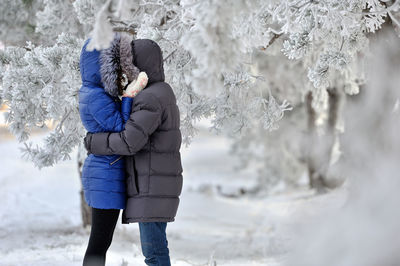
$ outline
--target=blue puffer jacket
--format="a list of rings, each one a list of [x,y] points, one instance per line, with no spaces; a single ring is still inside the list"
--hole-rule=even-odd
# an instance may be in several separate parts
[[[86,47],[89,41],[88,39],[83,46],[80,58],[80,69],[82,80],[82,86],[79,91],[79,109],[82,122],[88,132],[119,132],[123,130],[125,122],[129,119],[132,106],[132,98],[124,97],[121,102],[118,97],[112,97],[104,90],[104,86],[101,80],[100,63],[100,52],[95,50],[91,52],[86,51]],[[124,209],[126,204],[125,171],[124,158],[118,155],[104,156],[99,156],[91,154],[85,160],[82,173],[82,180],[85,198],[88,205],[95,208],[106,209]]]

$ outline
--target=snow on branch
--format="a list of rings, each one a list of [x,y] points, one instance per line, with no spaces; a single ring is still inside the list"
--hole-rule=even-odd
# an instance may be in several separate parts
[[[59,161],[67,159],[72,150],[82,139],[84,132],[80,119],[78,109],[78,90],[80,86],[79,59],[80,47],[83,41],[62,33],[58,38],[56,44],[50,47],[38,46],[28,43],[25,48],[9,47],[0,52],[0,56],[4,72],[2,79],[3,90],[2,94],[3,102],[10,107],[6,116],[9,129],[17,138],[21,142],[25,142],[29,139],[32,129],[44,126],[52,121],[58,126],[45,138],[42,146],[26,143],[23,149],[25,155],[39,167],[50,166]]]
[[[51,32],[50,36],[41,37],[34,42],[42,45],[10,46],[0,51],[1,79],[2,83],[1,100],[10,106],[8,117],[10,130],[21,141],[27,141],[32,128],[43,125],[49,121],[60,123],[45,140],[44,146],[26,145],[24,150],[38,166],[47,166],[67,157],[84,133],[77,111],[77,91],[81,85],[78,62],[83,38],[91,34],[90,49],[102,49],[108,47],[115,31],[124,31],[133,34],[135,38],[149,38],[157,42],[163,50],[166,79],[174,90],[181,113],[181,128],[184,142],[188,144],[196,133],[195,122],[202,118],[211,118],[214,129],[232,134],[240,134],[247,128],[262,123],[264,130],[278,129],[279,122],[290,108],[289,101],[299,102],[300,95],[293,100],[293,89],[303,92],[312,90],[315,109],[322,108],[327,99],[327,88],[340,84],[346,93],[357,94],[364,78],[359,56],[367,54],[369,45],[368,36],[381,28],[388,16],[396,24],[400,1],[393,2],[374,0],[326,0],[322,1],[304,0],[265,1],[191,0],[75,0],[58,5],[58,0],[49,0],[40,5],[42,17],[36,20],[38,32]],[[286,79],[276,79],[265,75],[264,81],[256,77],[259,58],[255,58],[260,53],[277,58],[268,69],[277,69]],[[289,59],[302,75],[287,75],[280,54]],[[69,26],[68,34],[62,34],[64,22],[50,23],[56,14],[68,10],[69,16],[61,16]],[[59,36],[55,43],[48,41],[55,36]]]
[[[93,31],[92,32],[92,37],[90,42],[87,47],[87,51],[92,51],[95,49],[100,50],[105,49],[109,47],[114,37],[113,30],[112,26],[108,19],[109,16],[112,15],[111,6],[112,0],[108,0],[102,7],[96,16],[96,19]]]

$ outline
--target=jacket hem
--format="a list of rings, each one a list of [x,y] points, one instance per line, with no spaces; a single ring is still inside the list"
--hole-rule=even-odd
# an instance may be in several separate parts
[[[128,218],[122,217],[122,224],[136,223],[141,222],[174,222],[176,218],[172,217],[134,217]]]

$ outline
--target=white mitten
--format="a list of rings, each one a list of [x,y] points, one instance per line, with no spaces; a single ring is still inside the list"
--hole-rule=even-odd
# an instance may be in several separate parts
[[[144,72],[140,72],[136,81],[132,81],[128,86],[124,93],[123,97],[134,97],[142,90],[146,87],[148,81],[148,77],[146,73]]]

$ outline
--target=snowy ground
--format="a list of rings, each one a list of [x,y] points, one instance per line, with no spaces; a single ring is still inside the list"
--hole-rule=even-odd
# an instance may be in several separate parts
[[[265,199],[251,198],[225,198],[220,196],[211,188],[223,184],[225,188],[233,190],[244,183],[248,186],[254,185],[254,178],[250,172],[239,172],[234,170],[235,159],[229,155],[229,142],[222,137],[213,136],[203,129],[189,148],[182,147],[182,153],[184,172],[184,188],[176,222],[168,224],[168,234],[172,264],[180,266],[189,265],[210,265],[213,260],[219,265],[265,265],[269,266],[282,265],[292,236],[297,224],[304,222],[308,216],[328,207],[335,208],[340,205],[344,197],[341,191],[322,196],[314,197],[312,191],[304,190],[288,192]],[[0,149],[3,153],[0,162],[0,193],[2,200],[0,211],[0,266],[27,265],[31,266],[42,265],[56,266],[81,265],[88,238],[89,230],[81,228],[78,192],[80,185],[74,156],[71,161],[61,163],[52,168],[44,169],[40,171],[21,158],[16,141],[2,132],[0,136]],[[140,249],[138,228],[136,224],[124,225],[118,223],[113,242],[107,255],[107,265],[144,265]]]

